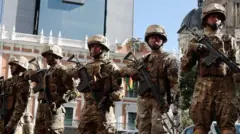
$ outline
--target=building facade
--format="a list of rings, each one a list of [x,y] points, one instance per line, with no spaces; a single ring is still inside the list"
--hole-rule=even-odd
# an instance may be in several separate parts
[[[44,37],[43,30],[40,35],[36,35],[16,32],[14,28],[12,31],[14,32],[7,32],[3,26],[0,29],[0,75],[6,78],[11,77],[10,68],[8,61],[11,56],[15,56],[20,55],[27,57],[29,60],[36,57],[42,68],[47,68],[46,62],[44,60],[41,55],[41,51],[42,47],[46,44],[57,44],[63,49],[63,53],[64,57],[62,61],[63,65],[67,65],[72,64],[66,61],[72,54],[76,55],[81,63],[83,63],[90,59],[89,52],[87,48],[87,35],[84,40],[74,40],[70,39],[62,38],[60,32],[58,37],[53,37],[51,33],[47,36]],[[136,99],[137,95],[132,86],[126,83],[133,83],[128,80],[124,79],[125,98],[121,101],[115,103],[115,110],[117,123],[117,127],[118,131],[131,131],[136,132],[135,124],[136,112],[137,109],[136,104]],[[72,101],[64,105],[66,109],[66,114],[65,123],[66,129],[69,133],[76,130],[80,116],[81,110],[85,102],[81,95],[74,101]],[[131,48],[129,41],[132,41],[127,39],[127,43],[123,45],[118,45],[114,51],[109,53],[108,56],[121,68],[127,63],[123,59],[126,54]],[[31,94],[30,101],[28,105],[27,111],[32,113],[35,121],[36,117],[37,108],[38,102],[37,100],[38,94]],[[142,43],[141,51],[137,50],[136,51],[139,56],[148,52],[146,44]],[[31,69],[35,66],[30,65]],[[34,83],[31,83],[31,86],[34,86]]]
[[[116,39],[122,41],[126,38],[133,35],[133,24],[134,4],[133,0],[0,0],[0,7],[2,7],[1,18],[1,24],[4,24],[7,31],[12,32],[14,26],[17,32],[32,34],[40,34],[42,29],[47,33],[52,32],[53,36],[57,37],[59,31],[63,33],[61,37],[72,39],[80,40],[84,40],[86,34],[87,35],[91,36],[95,34],[101,34],[105,35],[109,38],[110,44],[114,44]],[[84,3],[82,4],[76,3],[72,1],[78,1]]]

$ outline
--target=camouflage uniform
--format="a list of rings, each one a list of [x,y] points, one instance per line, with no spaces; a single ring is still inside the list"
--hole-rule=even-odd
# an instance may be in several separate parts
[[[45,92],[41,90],[39,91],[38,102],[39,102],[38,107],[36,120],[34,132],[36,134],[62,134],[64,130],[64,126],[65,108],[61,104],[66,103],[71,100],[76,98],[77,96],[77,91],[74,85],[74,83],[71,76],[68,72],[66,67],[60,63],[56,63],[58,64],[55,64],[45,71],[43,78],[43,89],[49,88],[50,94],[52,101],[56,104],[55,108],[49,106],[48,102],[47,97]],[[43,47],[42,56],[45,58],[46,54],[51,54],[55,56],[55,58],[57,58],[62,59],[63,55],[62,54],[62,50],[59,46],[55,45],[47,45]],[[28,74],[29,79],[36,82],[40,82],[39,80],[39,76],[40,74],[32,72]]]
[[[12,129],[16,128],[18,123],[23,115],[24,112],[27,106],[28,100],[28,99],[30,96],[30,85],[26,79],[24,79],[24,75],[20,74],[16,75],[13,75],[12,78],[6,79],[3,84],[1,89],[5,91],[3,91],[6,95],[7,93],[7,110],[5,115],[4,116],[4,127],[7,127]],[[28,69],[28,61],[25,57],[21,56],[19,57],[11,57],[8,63],[10,66],[14,64],[18,65],[22,70],[23,72]],[[2,125],[0,131],[2,132],[3,130]],[[1,124],[3,125],[3,123],[1,120]]]
[[[204,46],[196,41],[197,40],[192,39],[189,44],[188,48],[185,52],[181,59],[181,69],[182,73],[189,71],[197,62],[197,79],[190,108],[190,116],[193,121],[195,125],[194,134],[206,134],[210,130],[210,126],[212,121],[216,120],[218,124],[221,129],[221,134],[231,134],[235,133],[235,129],[234,125],[237,118],[238,112],[234,103],[233,102],[236,96],[234,87],[234,83],[231,70],[221,61],[218,60],[209,66],[207,66],[203,63],[203,59],[209,54],[205,46],[206,51],[200,51]],[[209,39],[213,46],[233,61],[236,62],[236,58],[235,55],[236,51],[235,46],[236,46],[234,38],[228,35],[224,35],[218,30],[214,31],[208,26],[204,26],[204,33]],[[208,15],[212,13],[217,13],[221,16],[221,20],[224,21],[225,19],[225,10],[223,6],[215,3],[203,7],[203,12],[202,19],[205,20]],[[203,20],[203,25],[205,22]]]
[[[116,120],[115,119],[114,108],[113,101],[120,101],[123,97],[124,91],[121,86],[122,81],[121,79],[120,72],[118,67],[115,63],[110,60],[102,53],[99,57],[95,59],[95,58],[91,61],[87,62],[85,66],[90,77],[94,79],[94,84],[91,85],[97,97],[95,99],[90,91],[84,91],[84,98],[86,102],[83,107],[81,111],[80,119],[80,123],[78,129],[78,134],[107,134],[114,133]],[[88,44],[89,50],[92,43],[97,43],[103,47],[104,51],[108,51],[107,43],[107,38],[101,35],[96,35],[88,39]],[[102,100],[105,96],[110,96],[110,100],[108,100],[108,104],[105,111],[101,112],[96,103],[94,99]]]
[[[138,106],[137,113],[136,126],[138,129],[140,134],[159,134],[166,133],[166,131],[163,127],[162,116],[163,113],[169,110],[168,105],[171,103],[168,97],[171,93],[174,98],[178,93],[178,68],[177,61],[176,57],[169,53],[165,52],[160,48],[160,49],[155,50],[139,59],[138,58],[139,62],[144,62],[150,77],[159,89],[160,95],[162,99],[162,104],[158,103],[150,91],[145,92],[145,93],[137,98],[137,108]],[[145,35],[145,40],[148,44],[148,38],[152,35],[159,35],[163,41],[164,44],[167,40],[166,34],[163,27],[158,25],[152,25],[147,28]],[[132,77],[136,82],[140,77],[137,71],[137,67],[131,63],[125,67],[121,70],[122,76],[128,76]]]

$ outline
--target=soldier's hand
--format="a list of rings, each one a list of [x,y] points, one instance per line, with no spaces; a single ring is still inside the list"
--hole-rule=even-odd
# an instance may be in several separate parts
[[[162,107],[161,105],[161,113],[163,114],[168,112],[170,107],[166,102]]]
[[[49,104],[50,109],[54,111],[55,110],[57,109],[57,106],[55,102],[51,102],[53,103]]]
[[[199,43],[192,43],[194,44],[190,44],[190,48],[195,52],[199,53],[208,52],[208,48],[203,44]]]
[[[174,116],[178,115],[178,107],[175,105],[173,105],[172,112]]]

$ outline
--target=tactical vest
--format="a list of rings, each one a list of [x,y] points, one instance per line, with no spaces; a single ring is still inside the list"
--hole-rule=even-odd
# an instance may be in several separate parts
[[[51,96],[52,101],[56,101],[54,100],[58,99],[58,96],[63,96],[63,95],[66,91],[68,89],[66,89],[64,84],[67,84],[65,83],[63,83],[61,79],[62,78],[61,71],[61,70],[65,68],[64,67],[63,65],[57,65],[53,67],[52,67],[46,71],[44,76],[43,79],[43,88],[45,89],[47,87],[49,89]],[[45,92],[39,92],[39,96],[38,99],[40,100],[44,99],[46,100],[47,98]],[[48,77],[48,79],[45,78]],[[47,80],[49,81],[46,81]],[[49,84],[46,84],[47,83]]]
[[[111,73],[112,67],[112,62],[109,60],[100,60],[98,61],[92,61],[87,63],[86,66],[87,71],[90,76],[93,81],[94,79],[94,84],[92,85],[92,89],[93,89],[96,95],[96,99],[99,100],[104,96],[111,90],[112,86],[112,77]],[[88,93],[86,93],[84,94],[85,100],[89,100],[93,99],[92,95],[89,90]]]
[[[209,52],[205,52],[198,55],[197,54],[198,66],[198,75],[203,76],[216,76],[218,77],[227,76],[231,75],[231,71],[226,64],[219,60],[215,60],[217,61],[213,63],[209,66],[206,66],[203,62],[204,58],[208,56],[209,54]],[[215,48],[222,53],[227,57],[235,62],[235,55],[232,41],[230,36],[224,35],[223,34],[222,38],[215,36],[208,37],[214,48]]]
[[[169,57],[169,53],[165,52],[163,52],[156,55],[148,54],[141,60],[143,60],[145,64],[150,77],[151,78],[153,82],[159,90],[161,97],[166,97],[166,95],[170,97],[170,91],[169,82],[167,76],[167,61],[165,59],[168,55]],[[151,94],[150,92],[146,92],[143,96]]]

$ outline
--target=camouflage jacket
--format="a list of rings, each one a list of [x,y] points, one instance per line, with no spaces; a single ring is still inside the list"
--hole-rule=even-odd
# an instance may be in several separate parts
[[[232,74],[230,69],[222,61],[218,60],[214,63],[209,66],[207,66],[203,63],[203,59],[207,56],[208,56],[209,52],[207,51],[200,53],[196,51],[195,51],[198,44],[196,40],[192,39],[189,44],[187,49],[184,52],[182,57],[181,58],[181,72],[183,73],[191,70],[191,68],[197,64],[197,70],[198,76],[227,76]],[[237,47],[235,39],[231,36],[229,35],[225,35],[218,31],[216,32],[211,32],[209,29],[205,28],[204,31],[204,35],[206,35],[209,39],[213,46],[234,62],[236,63],[238,59],[237,59],[236,55],[237,51],[236,47]]]
[[[52,67],[51,67],[45,71],[44,71],[40,73],[36,71],[30,70],[26,73],[25,77],[30,80],[37,83],[42,83],[42,86],[38,87],[44,89],[47,87],[49,90],[51,95],[52,101],[56,103],[59,106],[64,103],[66,103],[76,98],[77,96],[78,91],[77,91],[73,80],[71,74],[69,74],[68,70],[65,66],[60,63]],[[40,90],[38,100],[46,100],[46,94],[44,91]],[[48,84],[46,84],[46,76],[48,76]],[[41,74],[44,73],[43,75]],[[42,77],[44,78],[39,78]]]
[[[179,93],[178,82],[178,65],[176,57],[169,53],[168,53],[161,50],[156,52],[152,52],[146,55],[139,59],[138,60],[141,64],[143,61],[145,65],[148,73],[153,82],[154,83],[155,83],[158,88],[160,92],[161,96],[166,97],[170,95],[174,96],[174,97]],[[127,76],[140,78],[138,71],[137,70],[137,66],[133,63],[129,63],[126,67],[122,68],[121,72],[123,76]],[[148,95],[150,93],[148,92],[144,94]],[[170,101],[169,99],[168,102]]]
[[[106,58],[107,57],[102,57],[102,58],[95,60],[94,60],[87,62],[85,66],[90,77],[94,80],[94,84],[92,84],[92,87],[97,95],[95,96],[102,97],[110,95],[114,102],[115,101],[121,101],[124,95],[124,91],[122,87],[122,79],[120,75],[120,71],[118,66],[112,61]],[[89,100],[93,99],[93,97],[91,93],[89,92],[87,93],[85,93],[84,96],[85,100]]]
[[[45,73],[43,80],[43,88],[45,89],[46,87],[49,88],[51,95],[53,103],[54,102],[59,106],[64,103],[66,103],[73,99],[75,99],[77,96],[74,95],[75,92],[77,92],[73,80],[71,76],[67,71],[67,68],[61,64],[59,63],[54,66],[50,67]],[[40,97],[44,97],[44,95],[46,100],[46,93],[40,92],[39,97],[39,99],[41,99]],[[48,84],[47,86],[46,80],[46,76],[48,76]]]
[[[30,96],[30,85],[28,81],[22,76],[12,76],[14,77],[10,78],[5,81],[4,82],[4,91],[7,95],[7,113],[4,118],[5,123],[11,128],[15,128],[17,124],[23,115],[28,103],[28,99]]]

